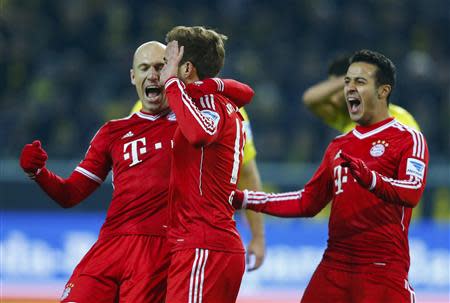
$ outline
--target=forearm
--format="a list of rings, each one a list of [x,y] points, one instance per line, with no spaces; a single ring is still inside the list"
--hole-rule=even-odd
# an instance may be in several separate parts
[[[304,104],[308,107],[313,107],[324,104],[329,102],[332,95],[343,89],[344,86],[343,77],[338,77],[340,78],[335,78],[326,80],[319,83],[311,87],[304,92],[303,96],[303,100]]]
[[[423,193],[424,188],[425,184],[419,178],[412,176],[408,179],[402,180],[397,180],[383,176],[382,175],[372,171],[373,175],[372,184],[370,190],[378,197],[387,202],[413,208],[418,204]]]
[[[255,191],[261,191],[262,189],[261,181],[259,172],[255,161],[256,160],[252,159],[242,165],[240,178],[238,186],[239,189],[247,189]],[[251,233],[253,238],[264,237],[264,221],[263,214],[257,213],[253,211],[249,210],[245,210],[245,214],[250,227]]]
[[[198,146],[205,145],[212,141],[217,131],[217,125],[211,119],[204,116],[196,106],[191,98],[186,93],[184,84],[177,78],[171,78],[165,83],[166,95],[169,105],[176,115],[178,124],[181,131],[188,141],[192,144]]]
[[[254,95],[253,89],[249,86],[245,84],[235,80],[231,79],[223,79],[223,90],[223,94],[234,102],[236,106],[240,107],[250,102]],[[221,85],[218,85],[220,91]]]
[[[69,208],[78,204],[93,192],[99,185],[99,184],[77,173],[73,173],[68,179],[64,179],[50,171],[44,167],[35,179],[37,183],[47,194],[51,198],[63,208]]]
[[[303,190],[294,192],[289,192],[277,194],[271,193],[246,191],[236,191],[233,201],[233,206],[236,208],[243,208],[252,210],[258,212],[260,212],[279,217],[313,217],[318,211],[311,208],[307,207],[302,198]]]

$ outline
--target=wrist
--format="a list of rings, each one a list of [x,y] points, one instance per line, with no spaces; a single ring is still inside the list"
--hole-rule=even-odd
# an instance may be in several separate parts
[[[175,76],[172,76],[168,78],[164,83],[164,85],[165,89],[166,89],[171,85],[177,81],[179,79]]]

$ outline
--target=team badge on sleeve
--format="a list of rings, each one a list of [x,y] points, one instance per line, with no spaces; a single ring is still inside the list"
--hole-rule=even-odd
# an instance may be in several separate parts
[[[415,176],[421,179],[421,181],[424,177],[425,173],[425,163],[417,159],[412,158],[408,158],[407,161],[406,174],[408,175]]]
[[[65,288],[61,297],[60,300],[64,300],[65,299],[69,296],[70,292],[74,286],[74,284],[72,283],[68,283]]]
[[[204,116],[211,119],[213,122],[216,128],[220,120],[220,116],[217,112],[210,110],[202,110],[201,112],[203,116]]]

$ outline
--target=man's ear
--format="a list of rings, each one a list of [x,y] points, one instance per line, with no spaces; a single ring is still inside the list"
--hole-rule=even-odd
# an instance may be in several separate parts
[[[135,76],[134,71],[133,69],[130,69],[130,79],[132,84],[134,85],[136,84],[135,80]]]
[[[188,61],[181,65],[180,70],[182,74],[182,78],[185,79],[190,79],[196,76],[197,74],[195,66],[189,61]]]
[[[385,85],[381,85],[378,89],[378,98],[381,99],[387,99],[391,90],[392,89],[390,85],[386,84]]]

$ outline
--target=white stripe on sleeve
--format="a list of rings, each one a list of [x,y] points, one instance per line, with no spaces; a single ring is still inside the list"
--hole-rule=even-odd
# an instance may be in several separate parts
[[[100,184],[104,183],[103,182],[102,179],[97,176],[94,174],[83,168],[79,166],[78,165],[75,169],[75,171],[76,171],[87,177],[92,180]]]

